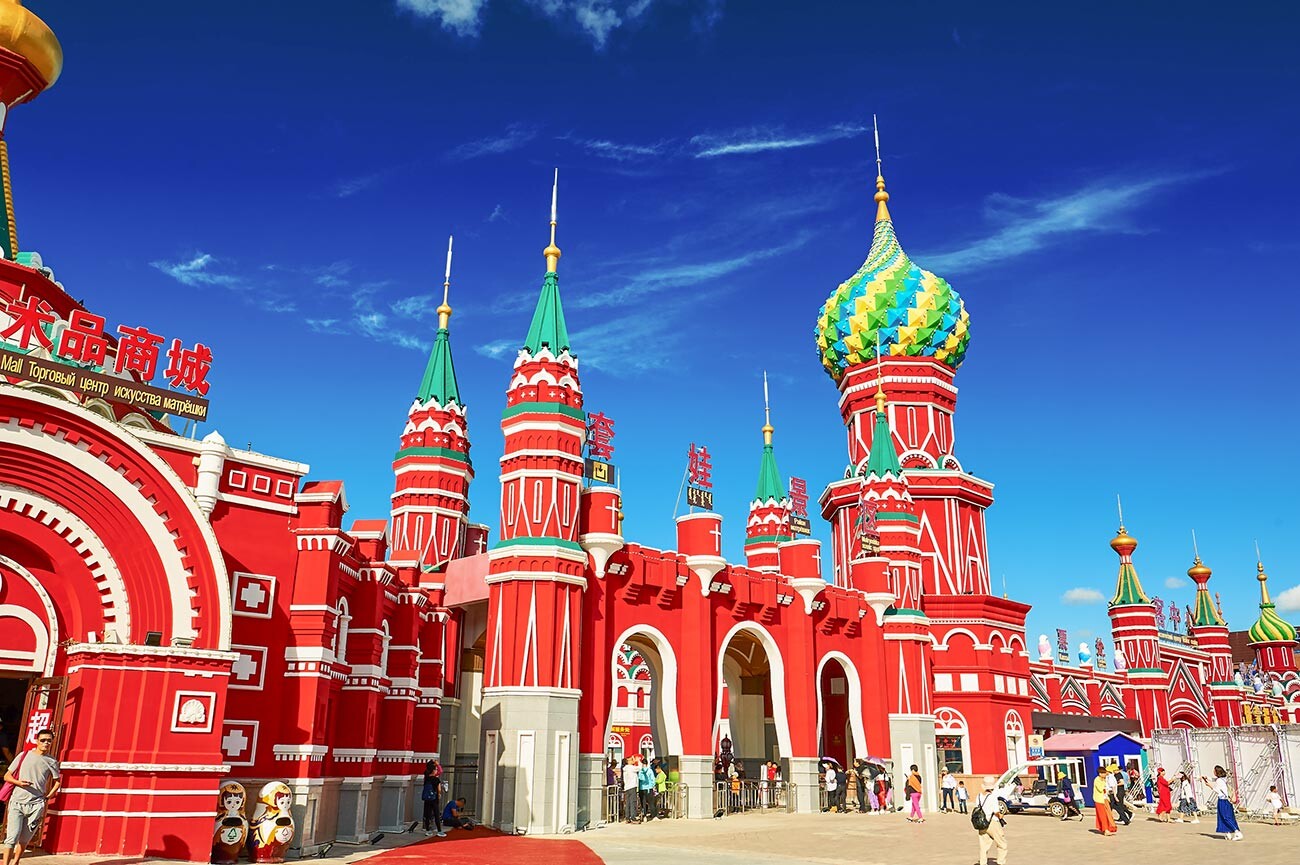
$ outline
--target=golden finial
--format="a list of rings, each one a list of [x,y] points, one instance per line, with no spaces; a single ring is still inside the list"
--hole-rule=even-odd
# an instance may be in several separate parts
[[[1267,589],[1267,577],[1265,573],[1259,549],[1258,540],[1255,543],[1257,558],[1257,578],[1261,587],[1261,605],[1272,603]]]
[[[767,373],[764,370],[763,377],[765,423],[762,429],[765,445],[770,446],[773,441],[774,428],[771,423],[770,418],[770,411],[768,381]]]
[[[449,235],[445,273],[444,292],[442,303],[437,309],[439,329],[447,329],[452,309],[448,302],[452,256],[452,247],[453,237]]]
[[[550,229],[550,243],[544,250],[544,256],[546,260],[548,273],[556,273],[558,261],[561,256],[561,252],[556,243],[557,205],[558,179],[558,168],[556,167],[553,185],[551,208]]]
[[[873,132],[875,144],[877,166],[876,191],[874,198],[878,205],[877,209],[876,222],[892,220],[886,204],[890,196],[885,190],[885,182],[883,176],[879,142],[878,127],[875,114],[873,114]]]

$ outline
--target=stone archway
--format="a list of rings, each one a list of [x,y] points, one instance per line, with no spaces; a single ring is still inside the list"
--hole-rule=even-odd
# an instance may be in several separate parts
[[[819,745],[819,756],[832,756],[847,766],[854,758],[868,755],[862,713],[862,694],[860,678],[855,666],[842,652],[832,651],[824,655],[817,665],[817,733]]]
[[[736,753],[740,757],[759,761],[793,756],[785,694],[785,672],[784,661],[776,641],[766,629],[754,622],[741,622],[734,626],[721,641],[717,663],[718,688],[712,741],[716,752],[725,720],[733,735],[733,748],[738,745],[756,753]],[[746,724],[746,729],[737,737],[736,721]],[[770,706],[771,724],[766,723]],[[724,713],[724,698],[728,701]]]
[[[675,651],[667,637],[654,626],[641,624],[630,627],[615,641],[611,661],[611,703],[606,723],[606,738],[612,733],[619,707],[620,653],[625,645],[642,658],[649,672],[648,700],[646,722],[656,743],[656,752],[662,756],[683,756],[683,740],[677,705],[678,683],[678,664]],[[629,754],[639,751],[642,732],[623,734]]]

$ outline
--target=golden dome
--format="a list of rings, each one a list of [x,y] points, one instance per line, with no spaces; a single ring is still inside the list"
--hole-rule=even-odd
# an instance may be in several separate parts
[[[46,87],[52,86],[58,78],[62,70],[63,58],[61,47],[52,30],[37,16],[22,6],[20,0],[0,0],[0,47],[16,53],[30,62],[45,82]]]
[[[1129,553],[1133,552],[1138,546],[1137,540],[1128,534],[1122,525],[1116,537],[1110,541],[1110,545],[1115,552],[1120,553],[1126,551]]]
[[[1208,579],[1212,573],[1211,569],[1203,564],[1198,555],[1193,566],[1187,571],[1187,575],[1195,581],[1199,577],[1204,577]]]

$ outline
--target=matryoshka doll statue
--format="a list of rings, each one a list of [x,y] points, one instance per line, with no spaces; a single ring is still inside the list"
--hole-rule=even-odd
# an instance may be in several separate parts
[[[244,812],[246,797],[245,787],[235,782],[226,782],[220,789],[210,862],[219,865],[230,865],[236,863],[248,837],[249,825]]]
[[[295,829],[292,817],[293,794],[287,785],[282,782],[269,782],[261,788],[258,805],[253,819],[251,842],[253,861],[261,863],[284,863],[286,853],[294,836]]]

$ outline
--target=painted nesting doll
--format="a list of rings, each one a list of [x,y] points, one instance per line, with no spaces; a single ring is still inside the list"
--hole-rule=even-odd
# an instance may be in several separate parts
[[[244,813],[246,798],[245,788],[240,783],[228,782],[220,787],[217,811],[210,862],[219,865],[231,865],[237,861],[249,835],[249,824]]]
[[[261,788],[258,804],[251,827],[251,842],[253,861],[260,863],[279,863],[284,861],[286,853],[294,836],[295,828],[292,817],[293,794],[287,785],[281,782],[269,782]]]

